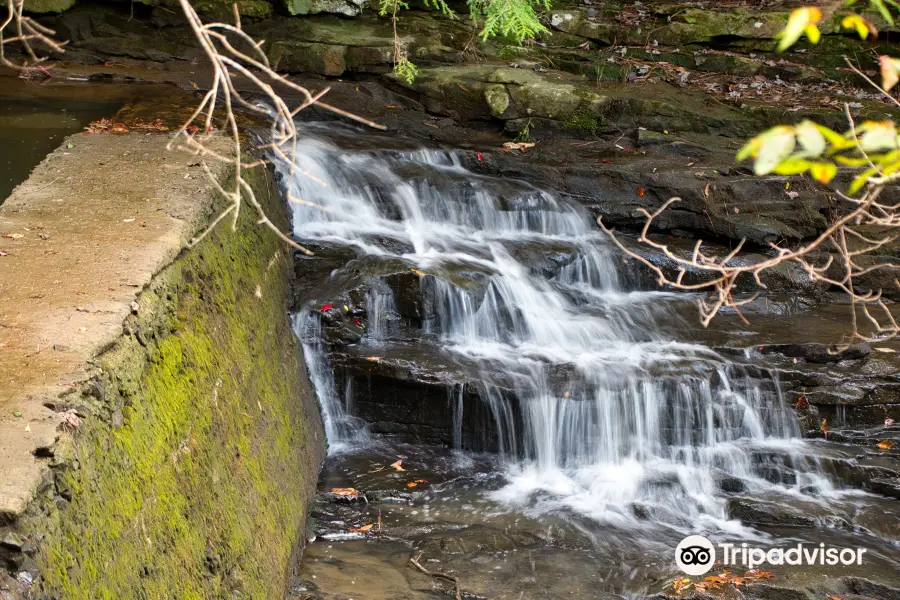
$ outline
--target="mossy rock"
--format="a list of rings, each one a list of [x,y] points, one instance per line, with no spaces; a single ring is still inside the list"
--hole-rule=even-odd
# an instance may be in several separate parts
[[[368,0],[281,0],[284,9],[291,15],[302,15],[326,13],[343,15],[348,16],[357,16],[369,5]]]
[[[269,599],[282,597],[301,537],[324,446],[318,410],[288,318],[292,253],[272,232],[259,225],[245,207],[236,231],[221,226],[155,277],[138,299],[137,312],[127,318],[122,338],[95,360],[99,370],[95,378],[69,396],[73,404],[89,406],[91,414],[74,433],[65,433],[53,461],[54,479],[19,524],[29,539],[41,539],[38,556],[40,597],[74,600],[115,600],[129,598],[176,598],[188,600],[235,598]],[[258,198],[282,228],[288,226],[280,196],[270,188],[271,178],[260,168],[249,174]]]
[[[294,73],[314,73],[331,76],[341,76],[347,68],[347,47],[338,45],[284,41],[276,41],[270,47],[267,53],[273,68],[278,71]]]
[[[24,5],[25,12],[32,13],[62,13],[72,8],[75,4],[77,0],[27,0]],[[0,6],[6,6],[6,2],[0,2]]]
[[[195,0],[192,4],[198,13],[210,20],[214,20],[229,23],[234,22],[233,5],[237,4],[240,16],[256,19],[264,19],[270,17],[273,12],[272,4],[265,0],[238,0],[234,2],[230,0]]]

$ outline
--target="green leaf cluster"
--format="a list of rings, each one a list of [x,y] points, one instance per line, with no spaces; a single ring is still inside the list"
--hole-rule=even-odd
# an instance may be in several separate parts
[[[738,153],[737,160],[754,159],[754,172],[758,175],[776,174],[788,176],[808,173],[820,183],[829,183],[835,178],[839,167],[861,169],[848,188],[848,193],[856,195],[873,177],[890,175],[900,170],[900,139],[895,124],[890,121],[877,122],[868,120],[855,128],[841,134],[808,119],[795,126],[782,125],[771,128],[749,141]]]

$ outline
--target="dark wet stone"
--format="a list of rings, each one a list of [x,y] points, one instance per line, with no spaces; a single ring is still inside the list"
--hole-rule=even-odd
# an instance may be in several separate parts
[[[746,486],[742,479],[731,477],[726,477],[719,478],[718,484],[720,489],[725,492],[734,493],[740,493],[746,491]]]
[[[804,590],[759,583],[754,583],[744,587],[745,597],[763,600],[808,600],[811,596]]]
[[[900,589],[888,586],[862,578],[856,577],[844,577],[840,580],[846,588],[848,592],[877,600],[900,600]]]
[[[815,343],[801,343],[799,344],[773,344],[764,346],[760,349],[764,354],[773,353],[779,353],[789,357],[800,358],[809,362],[822,364],[833,363],[843,360],[855,360],[869,356],[871,352],[869,344],[863,343],[841,350],[833,346]]]
[[[729,517],[738,519],[747,524],[758,526],[803,527],[811,527],[815,525],[813,519],[794,512],[784,507],[760,503],[754,501],[742,499],[731,499],[728,504]]]

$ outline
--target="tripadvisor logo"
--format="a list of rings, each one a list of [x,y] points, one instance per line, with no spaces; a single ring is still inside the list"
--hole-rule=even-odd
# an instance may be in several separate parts
[[[676,562],[680,570],[689,575],[697,576],[707,573],[712,567],[715,561],[716,552],[714,546],[707,538],[697,535],[693,535],[685,538],[678,544],[675,554]]]
[[[751,570],[763,565],[818,565],[837,566],[861,565],[866,548],[840,548],[827,546],[823,543],[816,545],[806,545],[801,543],[789,548],[776,548],[766,549],[750,546],[746,542],[739,545],[731,543],[719,543],[718,547],[721,554],[721,566],[741,566]],[[675,558],[678,568],[686,574],[695,576],[707,573],[716,562],[716,548],[707,538],[697,535],[685,537],[676,547]]]

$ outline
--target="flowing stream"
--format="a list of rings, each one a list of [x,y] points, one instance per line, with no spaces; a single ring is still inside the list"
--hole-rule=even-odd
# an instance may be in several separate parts
[[[723,488],[737,488],[752,495],[823,504],[861,493],[841,491],[800,437],[793,413],[780,393],[777,380],[753,365],[753,354],[725,356],[682,335],[691,326],[678,315],[690,297],[635,288],[636,278],[582,207],[520,181],[477,175],[465,169],[454,152],[434,150],[382,150],[340,142],[343,134],[306,124],[293,169],[279,164],[282,181],[301,203],[293,203],[294,235],[303,242],[352,247],[357,256],[381,263],[400,264],[420,274],[422,293],[427,300],[419,334],[462,362],[478,365],[476,381],[469,384],[490,410],[500,450],[500,484],[487,487],[481,495],[497,505],[529,515],[568,514],[579,520],[627,531],[660,527],[673,532],[723,532],[749,539],[760,536],[729,517]],[[353,388],[337,389],[320,329],[318,306],[307,306],[294,320],[323,410],[331,453],[342,453],[372,442],[364,423],[352,416]],[[360,345],[386,347],[407,335],[396,316],[395,298],[383,278],[371,277],[365,294],[369,325]],[[562,247],[567,258],[551,268],[534,268],[534,257],[559,254]],[[463,403],[450,396],[460,422]]]

